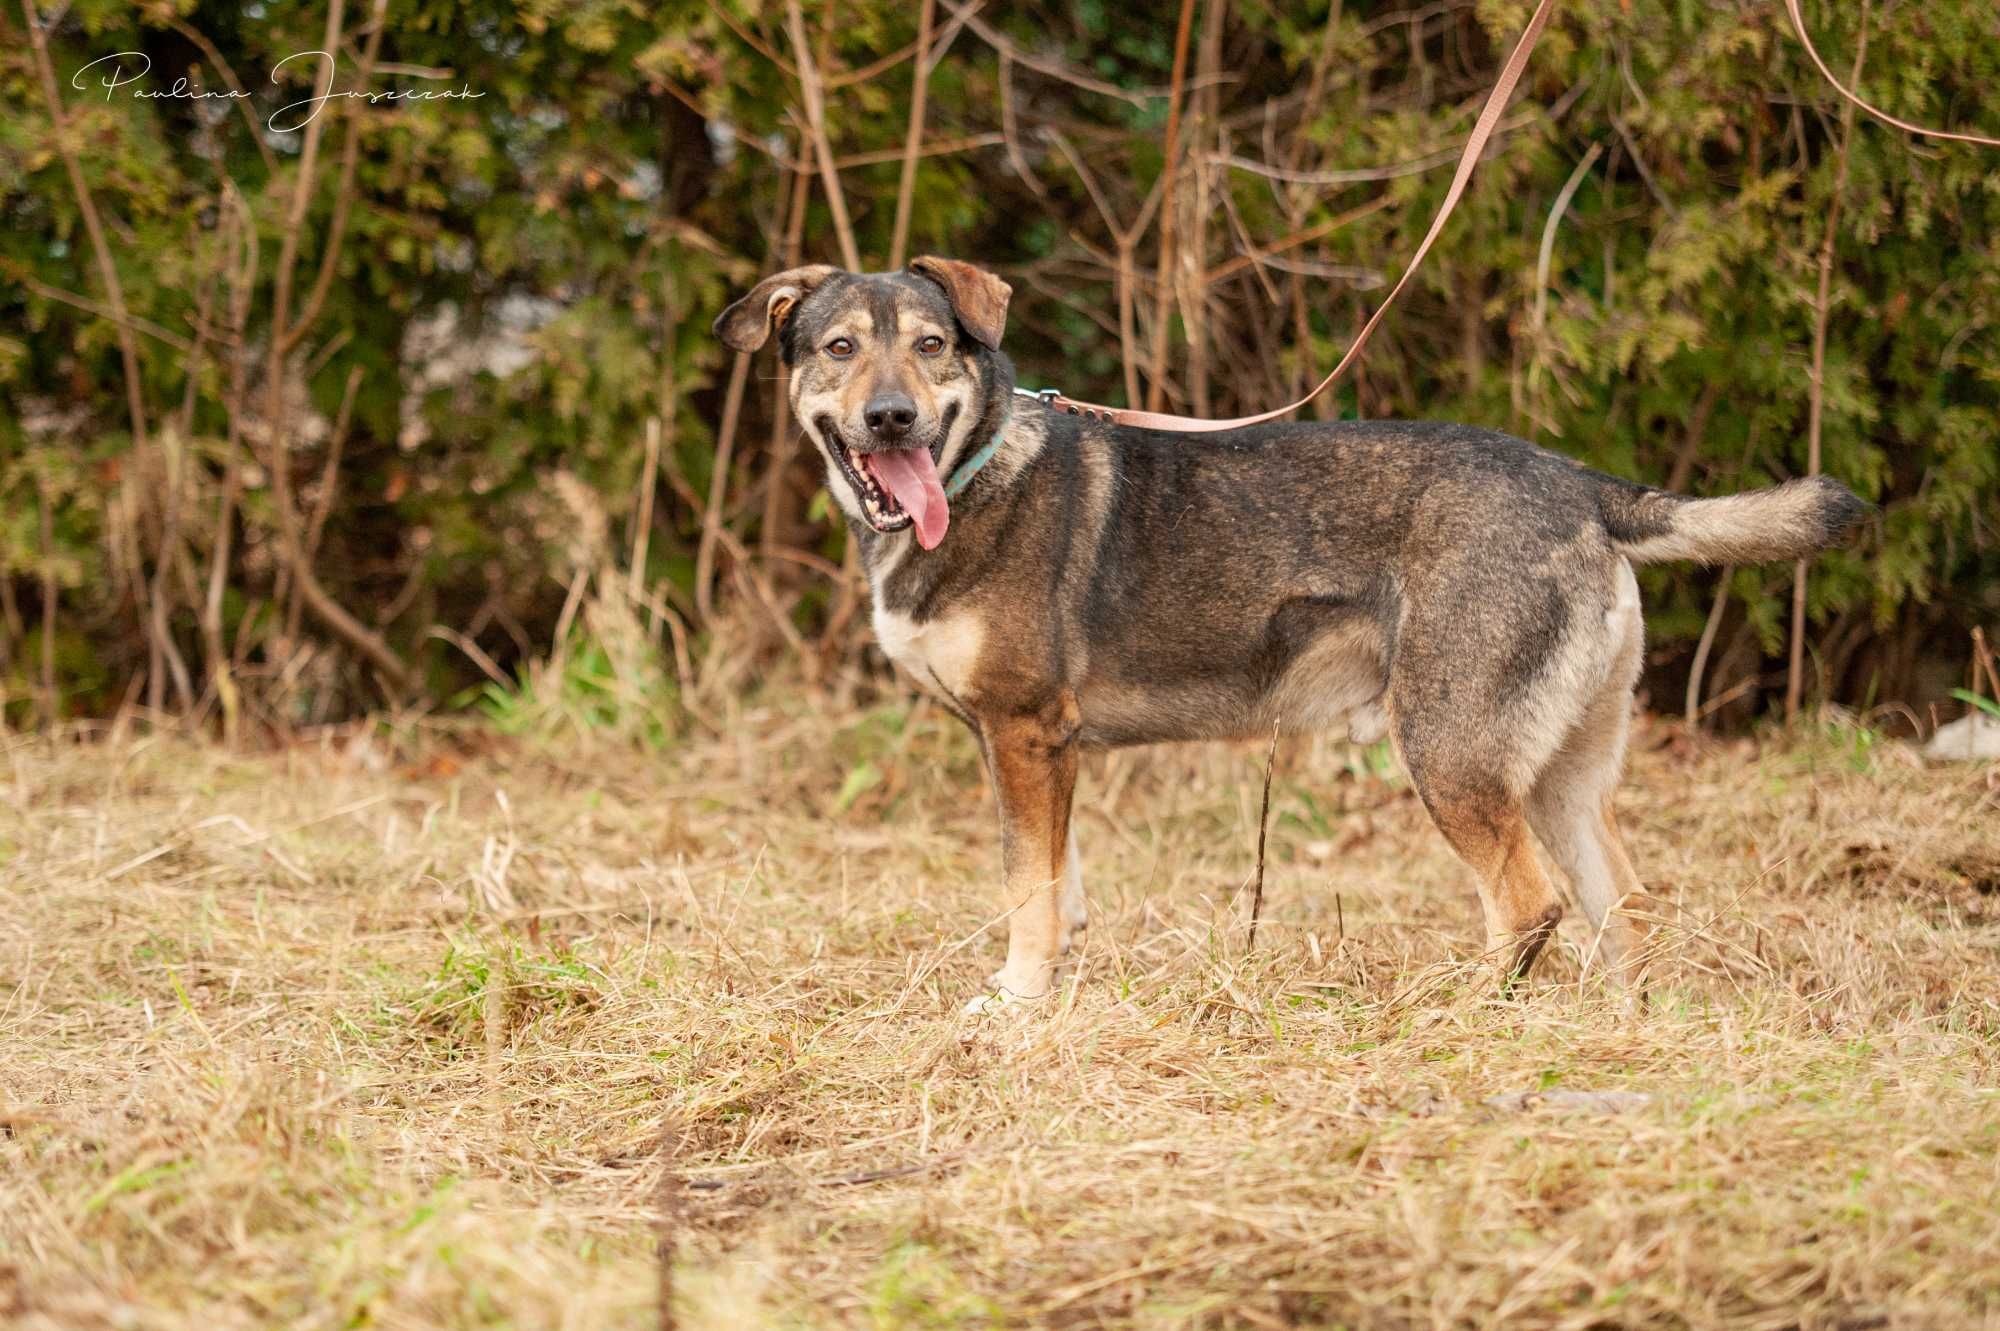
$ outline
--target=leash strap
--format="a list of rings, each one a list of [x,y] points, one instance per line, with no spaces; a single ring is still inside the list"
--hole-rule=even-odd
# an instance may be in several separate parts
[[[1556,0],[1539,0],[1497,80],[1468,137],[1452,181],[1429,228],[1398,281],[1362,327],[1343,356],[1319,384],[1298,401],[1257,415],[1223,420],[1213,420],[1082,402],[1057,394],[1046,399],[1057,410],[1122,425],[1181,433],[1200,433],[1231,430],[1281,418],[1307,405],[1342,377],[1358,358],[1382,318],[1408,283],[1443,230],[1463,194],[1473,170],[1494,133],[1534,49],[1556,5]]]
[[[1300,400],[1260,414],[1224,420],[1212,420],[1083,402],[1055,393],[1043,393],[1043,401],[1056,410],[1115,424],[1179,433],[1202,433],[1236,429],[1285,417],[1305,406],[1338,381],[1355,362],[1380,322],[1418,269],[1462,197],[1473,170],[1492,137],[1555,6],[1556,0],[1539,0],[1506,62],[1467,140],[1452,181],[1429,228],[1397,282],[1366,321],[1334,368]],[[1925,127],[1898,118],[1867,102],[1843,85],[1823,60],[1808,35],[1799,0],[1783,0],[1797,35],[1813,64],[1842,97],[1883,122],[1915,134],[2000,148],[2000,139],[1969,133],[1952,132]]]
[[[2000,139],[1970,133],[1954,132],[1921,126],[1895,117],[1866,101],[1842,84],[1820,55],[1808,34],[1802,13],[1801,0],[1785,0],[1786,7],[1796,33],[1807,54],[1822,75],[1843,98],[1875,118],[1910,133],[1936,138],[1977,144],[2000,149]]]

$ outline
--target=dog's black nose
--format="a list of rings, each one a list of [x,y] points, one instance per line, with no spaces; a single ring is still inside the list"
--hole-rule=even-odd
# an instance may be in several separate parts
[[[864,420],[870,432],[878,438],[888,440],[900,438],[908,432],[916,418],[916,405],[907,394],[893,392],[878,395],[870,399],[864,406]]]

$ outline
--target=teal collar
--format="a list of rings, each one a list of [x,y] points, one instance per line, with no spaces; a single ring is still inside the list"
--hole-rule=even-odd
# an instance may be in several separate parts
[[[1012,406],[1011,401],[1008,413],[988,443],[958,466],[947,481],[944,491],[947,499],[954,498],[968,486],[980,470],[993,460],[1003,443],[1006,429],[1011,420]],[[1058,393],[1053,389],[1033,390],[1016,386],[1012,390],[1013,397],[1026,397],[1047,406]]]
[[[974,478],[996,455],[1004,440],[1006,427],[1012,411],[995,432],[990,441],[954,469],[944,488],[946,499],[956,498],[971,482]]]

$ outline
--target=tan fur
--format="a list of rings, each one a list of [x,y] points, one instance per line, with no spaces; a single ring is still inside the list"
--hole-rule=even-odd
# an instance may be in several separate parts
[[[1116,684],[1092,688],[1086,700],[1098,725],[1115,730],[1172,730],[1175,716],[1200,716],[1206,729],[1241,739],[1267,737],[1275,730],[1288,736],[1314,733],[1346,724],[1357,743],[1373,743],[1385,734],[1386,718],[1381,708],[1384,672],[1381,635],[1371,627],[1356,625],[1350,632],[1325,634],[1293,661],[1255,708],[1243,708],[1227,690],[1195,683],[1166,690],[1157,686],[1130,687]]]
[[[1070,815],[1079,754],[1073,741],[1079,715],[1074,697],[1066,692],[1033,713],[995,718],[983,729],[1002,813],[1003,876],[1009,926],[1008,960],[993,980],[1003,993],[1014,998],[1040,998],[1052,988],[1056,962],[1065,949],[1070,931],[1063,918],[1070,843]]]
[[[1489,804],[1475,798],[1459,802],[1439,801],[1432,809],[1434,819],[1450,844],[1475,871],[1492,958],[1499,972],[1503,988],[1529,971],[1562,915],[1561,903],[1534,853],[1526,820],[1508,804]]]
[[[1380,634],[1370,626],[1356,626],[1349,632],[1323,635],[1294,661],[1274,686],[1252,728],[1263,733],[1275,727],[1289,734],[1309,733],[1351,723],[1354,716],[1383,694],[1385,672]]]
[[[1523,797],[1564,742],[1575,720],[1574,699],[1595,697],[1618,670],[1628,643],[1643,636],[1643,615],[1636,580],[1628,563],[1616,563],[1604,608],[1580,615],[1569,627],[1544,674],[1545,685],[1530,699],[1515,733],[1511,757],[1504,774],[1508,791]]]
[[[1614,813],[1614,794],[1622,772],[1632,688],[1641,667],[1643,632],[1633,589],[1630,613],[1620,618],[1617,652],[1608,676],[1536,780],[1525,807],[1536,834],[1565,873],[1593,931],[1591,960],[1617,979],[1637,982],[1636,957],[1645,937],[1644,921],[1627,912],[1644,910],[1645,892],[1622,841]]]
[[[1350,742],[1359,745],[1373,745],[1384,738],[1388,731],[1388,717],[1382,698],[1378,698],[1351,712],[1347,719]]]
[[[974,680],[986,634],[984,625],[976,612],[967,608],[920,623],[905,615],[884,609],[878,601],[873,612],[874,633],[885,652],[929,693],[943,693],[950,701],[969,702],[977,697]]]

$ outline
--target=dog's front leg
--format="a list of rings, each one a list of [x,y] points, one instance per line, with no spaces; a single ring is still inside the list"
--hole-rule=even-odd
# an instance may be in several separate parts
[[[1069,932],[1063,911],[1070,847],[1069,825],[1078,760],[1075,744],[1077,711],[1073,697],[1066,692],[1031,712],[986,720],[981,727],[987,741],[1002,821],[1004,904],[1008,911],[1008,950],[1005,965],[995,977],[1002,998],[1040,998],[1052,988],[1055,967]]]
[[[1083,885],[1079,850],[1077,844],[1073,813],[1068,830],[1065,873],[1059,901],[1059,907],[1063,928],[1058,947],[1059,951],[1066,954],[1074,943],[1076,936],[1088,928],[1088,907]]]

